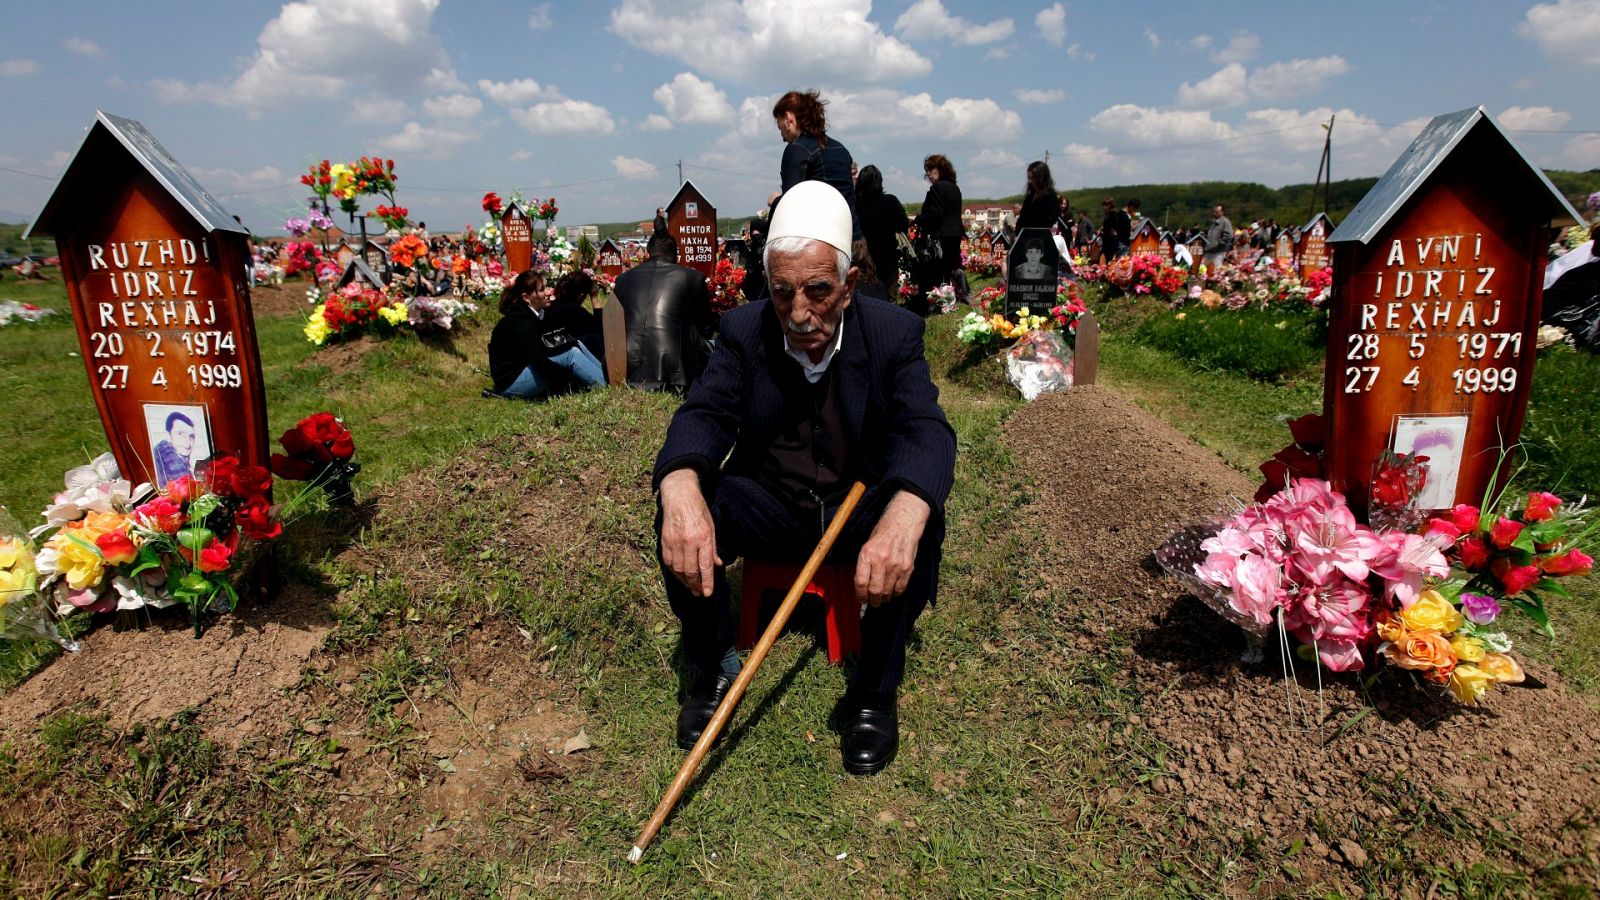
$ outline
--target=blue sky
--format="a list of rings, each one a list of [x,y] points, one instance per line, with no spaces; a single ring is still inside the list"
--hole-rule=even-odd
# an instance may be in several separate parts
[[[1026,162],[1049,155],[1058,185],[1076,187],[1147,181],[1250,180],[1274,186],[1313,179],[1321,147],[1321,123],[1335,113],[1333,172],[1336,177],[1380,174],[1430,116],[1481,104],[1500,118],[1541,165],[1583,169],[1600,166],[1600,0],[1527,2],[1119,3],[978,3],[965,0],[620,0],[581,4],[440,0],[303,0],[291,3],[100,2],[85,0],[8,9],[0,42],[0,88],[7,113],[0,135],[0,221],[32,217],[99,109],[140,120],[225,204],[259,232],[278,233],[283,219],[304,207],[297,176],[313,161],[375,153],[396,159],[401,202],[437,230],[482,220],[477,201],[486,190],[558,197],[561,224],[647,218],[677,190],[678,163],[723,215],[752,215],[776,186],[781,143],[770,117],[771,102],[788,88],[818,88],[830,102],[830,132],[908,202],[922,199],[920,160],[933,151],[951,157],[969,198],[1019,192]]]

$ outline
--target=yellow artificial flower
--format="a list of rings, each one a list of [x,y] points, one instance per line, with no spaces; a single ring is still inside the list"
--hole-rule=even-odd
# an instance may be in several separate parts
[[[57,571],[63,575],[72,589],[81,591],[98,585],[104,576],[104,561],[94,544],[92,536],[85,536],[82,529],[63,529],[48,543],[57,553]]]
[[[1464,663],[1476,663],[1484,659],[1486,652],[1484,645],[1477,639],[1458,634],[1451,637],[1451,646],[1459,660]]]
[[[407,306],[403,303],[395,303],[378,309],[378,313],[388,324],[397,326],[406,321],[408,314]]]
[[[30,589],[34,573],[31,553],[20,540],[12,538],[0,538],[0,607]]]
[[[1525,673],[1517,662],[1510,656],[1500,653],[1487,653],[1478,665],[1484,671],[1498,683],[1521,683],[1525,678]]]
[[[1435,590],[1429,590],[1421,593],[1411,606],[1400,613],[1400,618],[1408,630],[1430,630],[1445,634],[1449,634],[1460,628],[1465,622],[1464,618],[1452,603]]]
[[[1449,688],[1457,700],[1464,703],[1476,703],[1496,680],[1493,675],[1474,665],[1467,664],[1457,666],[1451,673],[1448,683]]]
[[[320,346],[328,339],[332,332],[324,317],[325,304],[319,304],[313,311],[303,331],[307,339],[315,345]]]
[[[350,193],[354,182],[354,173],[348,166],[342,163],[331,165],[329,173],[332,179],[332,190],[336,196],[342,197]]]
[[[1180,321],[1185,320],[1187,316],[1186,312],[1180,312],[1176,314],[1175,318]]]

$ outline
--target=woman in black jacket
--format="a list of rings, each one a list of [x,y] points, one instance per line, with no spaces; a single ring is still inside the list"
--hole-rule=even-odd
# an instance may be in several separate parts
[[[867,165],[859,170],[856,185],[857,210],[862,232],[880,285],[890,299],[896,295],[899,287],[900,253],[898,236],[908,233],[910,222],[903,205],[896,195],[884,193],[881,173],[874,165]]]
[[[852,239],[860,239],[862,235],[856,212],[855,192],[852,175],[854,165],[850,152],[826,133],[825,103],[816,91],[790,91],[779,99],[773,109],[775,123],[786,146],[780,164],[780,190],[769,196],[769,206],[774,207],[783,194],[802,181],[819,180],[829,184],[841,193],[852,210]]]
[[[565,326],[570,314],[550,311],[550,301],[543,274],[529,270],[521,273],[502,293],[499,305],[502,317],[492,332],[488,348],[491,375],[496,393],[521,399],[534,399],[554,393],[593,387],[604,383],[603,371],[599,362]]]
[[[925,316],[928,311],[927,292],[941,284],[953,282],[953,276],[960,263],[960,240],[963,232],[961,192],[956,182],[956,172],[951,162],[944,155],[932,154],[924,159],[925,176],[931,183],[916,222],[919,237],[931,237],[939,242],[942,257],[934,262],[918,264],[913,271],[919,290],[908,307]]]
[[[593,277],[585,271],[579,270],[567,273],[558,279],[554,287],[552,301],[546,312],[546,320],[552,328],[564,328],[574,337],[597,359],[603,357],[604,351],[603,335],[599,316],[583,305],[595,293],[596,285]]]
[[[1027,187],[1023,202],[1017,209],[1017,222],[1016,227],[1018,231],[1028,228],[1049,228],[1060,215],[1060,203],[1048,165],[1042,161],[1034,161],[1028,165],[1026,172]]]

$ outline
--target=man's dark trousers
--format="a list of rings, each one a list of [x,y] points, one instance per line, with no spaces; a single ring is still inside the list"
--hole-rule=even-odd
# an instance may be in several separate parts
[[[719,477],[706,498],[716,527],[717,553],[726,564],[737,558],[800,565],[810,557],[838,506],[830,503],[824,513],[785,504],[754,480],[740,476]],[[861,622],[862,651],[849,689],[863,698],[893,695],[903,677],[907,642],[915,620],[935,596],[944,532],[942,510],[933,509],[917,548],[913,569],[906,591],[892,600],[866,610]],[[716,567],[712,597],[696,596],[661,563],[669,603],[682,624],[683,646],[688,660],[702,670],[714,671],[734,643],[736,634],[725,567]],[[896,492],[894,488],[869,487],[826,559],[831,564],[852,565]],[[656,526],[659,564],[661,515],[658,507]]]

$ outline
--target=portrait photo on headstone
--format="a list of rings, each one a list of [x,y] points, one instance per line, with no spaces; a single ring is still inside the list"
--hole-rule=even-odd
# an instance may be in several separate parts
[[[159,489],[180,478],[194,475],[195,464],[209,458],[212,452],[211,437],[207,409],[205,405],[145,403],[144,414],[154,470],[147,475]]]

